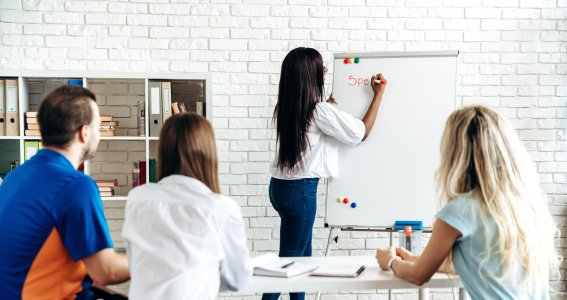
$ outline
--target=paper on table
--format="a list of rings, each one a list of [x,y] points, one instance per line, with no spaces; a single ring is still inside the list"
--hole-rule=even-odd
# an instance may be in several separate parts
[[[365,265],[358,266],[360,265],[351,266],[353,265],[331,265],[329,266],[323,266],[319,268],[310,274],[312,276],[340,277],[356,277],[365,270]]]
[[[280,259],[276,253],[270,252],[271,253],[266,253],[253,257],[249,258],[251,263],[254,268],[260,266],[276,262],[280,260]]]

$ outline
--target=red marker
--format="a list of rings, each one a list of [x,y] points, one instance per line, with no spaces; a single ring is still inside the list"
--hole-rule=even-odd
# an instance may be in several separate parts
[[[405,233],[406,246],[405,248],[409,251],[411,252],[411,245],[412,227],[410,226],[406,226],[404,231]]]
[[[385,80],[374,80],[375,83],[380,84],[387,84],[387,81]]]

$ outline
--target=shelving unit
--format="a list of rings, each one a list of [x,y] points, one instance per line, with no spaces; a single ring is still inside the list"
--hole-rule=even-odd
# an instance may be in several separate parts
[[[140,123],[138,117],[140,105],[143,105],[144,113],[149,111],[149,83],[154,81],[171,82],[171,101],[184,103],[189,111],[195,111],[196,102],[205,102],[204,115],[211,121],[211,81],[208,73],[144,73],[57,71],[24,71],[20,72],[0,72],[0,79],[18,79],[18,94],[19,136],[0,136],[0,176],[4,177],[9,170],[9,161],[18,160],[18,165],[24,162],[25,156],[24,142],[28,140],[40,140],[39,136],[25,136],[25,112],[36,111],[42,99],[54,89],[65,84],[71,79],[82,80],[84,86],[95,93],[101,115],[112,115],[114,120],[119,122],[114,136],[102,137],[95,157],[85,163],[85,172],[96,179],[118,179],[118,185],[114,188],[115,196],[101,198],[105,200],[126,200],[128,191],[132,188],[132,162],[157,158],[157,143],[160,138],[149,136],[149,115],[145,113],[143,120],[143,136],[138,135]],[[145,178],[149,182],[149,163],[147,163]]]

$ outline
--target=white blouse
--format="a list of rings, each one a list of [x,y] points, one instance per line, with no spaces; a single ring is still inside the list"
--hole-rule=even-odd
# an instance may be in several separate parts
[[[309,146],[303,156],[303,169],[297,169],[292,172],[282,172],[277,169],[277,156],[272,165],[271,172],[273,177],[281,179],[322,178],[331,177],[335,177],[339,175],[338,159],[338,150],[339,142],[353,146],[358,145],[364,137],[365,133],[365,126],[362,121],[345,112],[339,111],[334,105],[324,102],[319,102],[316,106],[314,116],[314,120],[308,131]]]
[[[222,283],[223,289],[238,290],[244,287],[251,278],[252,274],[244,223],[239,206],[230,198],[214,193],[203,183],[193,178],[179,175],[172,175],[163,179],[158,183],[149,183],[131,190],[128,197],[122,234],[126,242],[131,274],[129,299],[215,299]]]

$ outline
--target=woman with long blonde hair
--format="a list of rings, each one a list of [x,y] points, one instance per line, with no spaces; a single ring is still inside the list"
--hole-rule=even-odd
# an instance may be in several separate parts
[[[484,106],[468,106],[455,111],[448,119],[441,142],[441,163],[437,173],[438,187],[441,193],[443,206],[434,224],[432,236],[422,256],[416,256],[402,248],[377,249],[377,260],[383,270],[392,270],[395,275],[419,285],[427,282],[436,271],[447,271],[453,268],[460,277],[472,299],[549,299],[548,284],[550,271],[557,273],[559,261],[554,244],[554,237],[557,230],[548,209],[546,200],[539,187],[538,175],[517,135],[508,122],[496,112]]]

